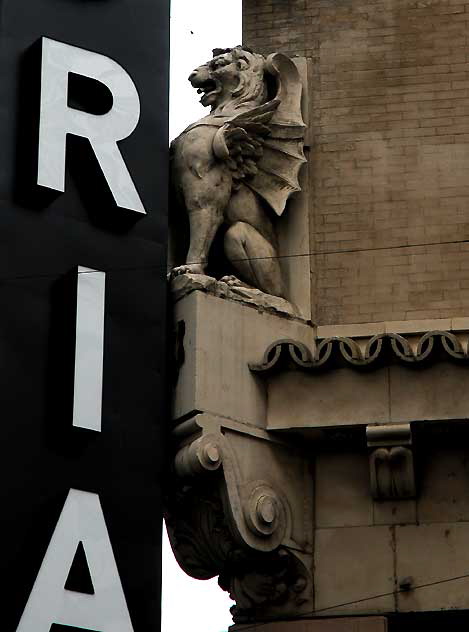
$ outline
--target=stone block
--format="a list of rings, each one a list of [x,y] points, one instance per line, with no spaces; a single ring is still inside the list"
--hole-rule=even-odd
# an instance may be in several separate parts
[[[388,527],[350,527],[316,530],[315,549],[315,597],[316,613],[325,616],[339,614],[362,613],[373,614],[394,611],[394,561],[392,532]]]
[[[467,397],[467,388],[469,373],[469,367],[452,364],[447,362],[440,362],[422,370],[418,370],[397,365],[390,367],[390,409],[391,421],[398,422],[404,421],[429,420],[464,419],[469,417],[469,401]]]
[[[420,471],[421,487],[418,499],[418,510],[419,520],[424,523],[462,521],[469,521],[469,461],[466,448],[461,447],[425,446],[420,455]]]
[[[469,318],[465,317],[461,317],[459,318],[453,318],[452,321],[451,330],[454,331],[468,331],[469,329]]]
[[[428,332],[437,330],[442,331],[451,331],[451,319],[421,319],[419,320],[395,321],[390,321],[385,323],[385,329],[386,333],[411,334],[423,334]]]
[[[361,373],[345,367],[330,372],[311,374],[296,372],[284,372],[270,379],[268,390],[268,429],[315,427],[377,423],[386,423],[389,419],[387,369],[379,369],[373,372]]]
[[[370,494],[368,459],[366,453],[325,453],[317,455],[315,471],[315,514],[317,527],[363,526],[373,524],[373,504]]]
[[[361,337],[369,338],[375,335],[380,334],[385,332],[385,328],[384,323],[378,323],[367,323],[344,325],[330,325],[318,326],[317,331],[318,338],[339,337],[350,337],[354,338]]]
[[[469,523],[440,523],[427,525],[396,527],[396,571],[398,584],[405,578],[411,578],[410,590],[398,593],[398,611],[426,611],[457,608],[462,609],[469,609],[469,579],[468,575],[469,563]],[[454,579],[462,576],[466,576],[461,579]]]
[[[259,426],[265,425],[266,409],[266,389],[264,379],[252,373],[249,368],[249,363],[259,363],[265,350],[273,341],[283,338],[291,338],[299,340],[311,347],[314,329],[302,321],[269,313],[241,303],[195,291],[180,299],[175,306],[175,323],[184,322],[185,332],[178,345],[183,349],[183,359],[174,393],[173,418],[178,419],[194,411],[208,412],[216,415]]]
[[[373,501],[373,524],[378,525],[413,524],[417,522],[417,502],[413,499],[408,500],[386,501]]]

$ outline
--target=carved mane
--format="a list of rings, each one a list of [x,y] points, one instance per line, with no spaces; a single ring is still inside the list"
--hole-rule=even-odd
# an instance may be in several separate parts
[[[239,83],[237,88],[232,95],[232,100],[229,105],[230,109],[236,110],[246,106],[247,104],[258,105],[265,103],[268,99],[268,94],[267,85],[265,81],[265,58],[261,55],[253,53],[249,50],[239,46],[232,49],[227,49],[231,54],[232,58],[244,67],[239,74]]]

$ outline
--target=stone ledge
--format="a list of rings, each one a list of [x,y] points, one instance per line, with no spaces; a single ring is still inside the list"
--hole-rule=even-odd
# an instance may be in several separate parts
[[[298,311],[293,304],[282,298],[266,294],[259,290],[254,288],[236,286],[222,280],[218,280],[210,276],[199,274],[183,274],[174,278],[171,282],[171,291],[175,302],[195,291],[206,293],[216,297],[233,301],[254,308],[258,311],[274,314],[278,316],[297,319],[302,322],[309,322],[300,316]]]
[[[356,338],[369,337],[380,334],[405,334],[414,335],[423,334],[430,331],[435,330],[459,332],[469,332],[469,318],[456,317],[458,318],[433,319],[375,322],[369,323],[325,325],[317,327],[317,338],[344,337]]]

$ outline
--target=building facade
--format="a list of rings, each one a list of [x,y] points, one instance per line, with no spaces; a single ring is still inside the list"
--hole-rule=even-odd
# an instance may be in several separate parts
[[[168,497],[167,519],[176,556],[185,570],[198,579],[219,576],[219,583],[235,598],[235,630],[259,629],[268,632],[364,631],[463,628],[469,620],[469,477],[467,411],[469,316],[469,186],[469,62],[466,49],[469,13],[461,0],[373,2],[314,0],[244,0],[244,47],[262,54],[283,53],[295,63],[274,97],[281,100],[298,79],[301,83],[302,149],[308,162],[299,170],[299,187],[274,225],[278,242],[272,258],[279,262],[286,289],[282,299],[234,290],[228,279],[217,281],[215,272],[185,270],[172,281],[175,315],[173,430],[176,476]]]

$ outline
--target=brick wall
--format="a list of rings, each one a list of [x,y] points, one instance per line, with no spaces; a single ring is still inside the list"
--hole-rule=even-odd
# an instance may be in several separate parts
[[[244,42],[262,53],[278,51],[312,58],[311,102],[313,143],[310,164],[313,195],[311,249],[314,253],[316,320],[321,324],[349,323],[462,316],[469,312],[469,242],[469,188],[469,3],[453,0],[244,0]]]

